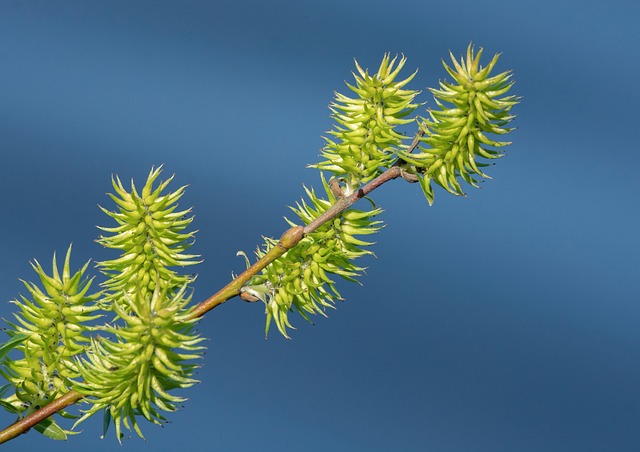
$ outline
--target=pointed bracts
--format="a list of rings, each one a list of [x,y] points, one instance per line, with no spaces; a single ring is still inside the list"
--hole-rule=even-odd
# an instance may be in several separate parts
[[[457,61],[451,53],[452,67],[443,62],[444,68],[452,78],[451,82],[441,81],[439,89],[431,89],[437,108],[429,109],[429,118],[422,120],[420,126],[424,134],[417,152],[411,153],[401,150],[397,153],[410,167],[409,171],[417,175],[421,186],[430,204],[434,198],[432,181],[454,195],[464,195],[461,180],[478,188],[476,176],[490,178],[480,169],[488,164],[482,162],[502,157],[501,149],[511,142],[499,141],[491,135],[504,135],[514,129],[506,127],[514,118],[510,109],[518,103],[518,97],[506,94],[513,85],[511,70],[495,75],[490,75],[500,56],[496,54],[486,67],[480,65],[482,49],[475,53],[473,47],[469,45],[466,56]]]

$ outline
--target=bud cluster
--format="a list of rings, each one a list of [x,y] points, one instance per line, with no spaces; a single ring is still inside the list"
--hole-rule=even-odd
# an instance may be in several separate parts
[[[127,295],[113,302],[113,310],[119,316],[122,326],[104,326],[103,331],[112,335],[114,339],[93,340],[91,349],[79,368],[83,381],[77,384],[76,389],[91,396],[92,405],[78,422],[82,421],[95,413],[107,409],[109,417],[113,419],[117,437],[121,438],[121,424],[143,436],[136,419],[137,414],[158,425],[166,420],[159,411],[176,411],[176,404],[187,399],[171,394],[173,389],[190,387],[198,381],[191,377],[197,366],[190,362],[200,356],[199,352],[203,347],[198,344],[204,339],[191,332],[196,320],[190,318],[187,306],[191,296],[185,296],[185,286],[178,292],[171,294],[156,288],[152,294],[143,295],[141,290],[134,296]]]

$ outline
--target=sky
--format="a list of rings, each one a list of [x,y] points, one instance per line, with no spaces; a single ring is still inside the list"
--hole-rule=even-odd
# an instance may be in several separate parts
[[[282,217],[303,195],[303,184],[319,188],[319,174],[305,165],[317,162],[324,132],[332,127],[327,106],[350,78],[354,60],[374,70],[385,52],[407,56],[406,74],[420,68],[410,87],[423,91],[422,100],[434,105],[426,90],[447,77],[439,61],[473,43],[490,55],[502,53],[497,69],[514,71],[514,93],[522,97],[508,155],[488,170],[492,178],[464,199],[437,189],[434,206],[429,207],[418,186],[395,180],[371,194],[385,221],[360,284],[339,283],[344,302],[313,325],[293,316],[292,341],[274,331],[264,340],[264,306],[233,299],[204,317],[197,328],[208,340],[198,385],[183,393],[189,399],[164,428],[143,424],[146,440],[127,436],[121,450],[140,451],[203,448],[219,451],[632,451],[640,450],[640,288],[638,140],[640,6],[637,2],[555,1],[357,1],[56,1],[0,1],[0,216],[0,315],[9,319],[14,308],[9,302],[25,291],[19,279],[34,279],[29,261],[46,263],[73,243],[72,265],[114,257],[95,242],[97,226],[110,224],[97,205],[109,206],[110,176],[141,181],[153,166],[164,165],[164,176],[176,175],[172,187],[189,186],[180,206],[193,206],[198,239],[192,250],[203,256],[193,298],[199,302],[217,291],[245,266],[237,251],[252,252],[265,236],[279,236],[287,226]],[[59,444],[32,432],[5,445],[2,450],[113,450],[119,446],[113,434],[101,441],[101,420],[96,417],[82,425],[83,433]],[[9,425],[14,418],[0,413],[0,422]]]

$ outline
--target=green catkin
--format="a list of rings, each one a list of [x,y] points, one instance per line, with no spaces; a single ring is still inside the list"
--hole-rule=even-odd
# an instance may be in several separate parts
[[[188,387],[198,382],[192,377],[196,367],[192,361],[200,356],[202,338],[193,332],[195,321],[190,315],[188,288],[195,276],[181,274],[174,268],[196,265],[198,256],[183,253],[192,244],[194,232],[184,232],[193,219],[188,216],[191,210],[177,211],[177,202],[184,193],[184,187],[170,193],[163,193],[171,179],[153,186],[160,173],[160,168],[151,171],[140,194],[133,184],[130,191],[125,190],[119,179],[115,178],[113,184],[116,194],[110,196],[120,208],[116,212],[104,211],[119,224],[114,228],[100,228],[111,235],[101,236],[98,241],[106,247],[120,250],[122,257],[99,263],[99,267],[110,278],[103,284],[106,293],[102,302],[115,316],[114,322],[100,329],[110,337],[93,340],[91,349],[78,367],[83,379],[75,389],[90,396],[91,405],[79,422],[99,411],[107,410],[115,426],[116,434],[120,439],[123,426],[143,436],[136,417],[141,416],[157,425],[165,420],[162,411],[175,411],[177,404],[187,399],[171,394],[175,389]]]
[[[5,358],[2,375],[15,386],[15,393],[2,401],[13,406],[16,412],[26,414],[46,404],[55,398],[67,392],[72,384],[71,380],[80,376],[74,358],[85,351],[89,342],[88,334],[90,322],[100,317],[96,312],[99,308],[94,301],[100,294],[90,294],[92,279],[84,278],[89,262],[72,275],[70,266],[71,246],[69,246],[61,273],[59,272],[56,256],[53,257],[52,274],[48,275],[36,260],[32,265],[40,280],[42,287],[32,282],[22,281],[29,294],[13,302],[20,310],[14,314],[16,322],[8,324],[13,328],[13,334],[23,334],[28,337],[15,349],[22,357],[15,359]]]
[[[352,262],[357,258],[372,253],[366,248],[374,243],[355,238],[356,236],[373,234],[381,228],[381,222],[372,219],[381,213],[381,209],[375,207],[369,211],[348,209],[339,217],[326,223],[313,232],[306,235],[298,244],[268,266],[246,284],[242,290],[262,300],[266,308],[266,320],[265,335],[273,321],[281,334],[288,338],[287,329],[292,327],[288,317],[288,312],[297,311],[305,320],[310,321],[310,315],[318,314],[323,315],[326,308],[333,308],[336,300],[342,299],[335,285],[334,277],[339,276],[352,282],[364,269]],[[291,209],[306,226],[329,209],[337,199],[323,175],[322,180],[326,198],[318,197],[313,189],[304,188],[309,201],[303,200]],[[260,260],[278,241],[266,237],[264,246],[256,251],[256,256]],[[295,222],[287,220],[291,226],[295,226]]]
[[[417,71],[402,81],[394,81],[405,64],[407,58],[392,58],[386,53],[376,74],[370,75],[356,62],[355,86],[347,84],[348,88],[358,96],[353,98],[337,93],[330,109],[337,125],[328,133],[334,138],[325,138],[326,144],[321,153],[325,160],[311,166],[323,170],[330,171],[337,177],[347,177],[349,186],[354,187],[371,180],[391,165],[396,159],[396,149],[406,141],[406,137],[397,130],[398,126],[414,122],[415,118],[405,119],[419,104],[412,102],[420,92],[403,88],[413,79]]]
[[[494,76],[489,76],[500,56],[496,54],[486,67],[480,66],[481,49],[475,54],[472,44],[467,47],[466,59],[462,57],[459,63],[451,53],[453,69],[443,62],[444,68],[453,79],[451,83],[444,81],[440,83],[440,89],[430,89],[433,95],[438,108],[429,110],[429,119],[421,120],[420,127],[424,134],[417,152],[410,154],[402,149],[397,154],[410,165],[409,171],[417,175],[421,186],[430,204],[434,203],[434,195],[431,182],[435,183],[454,195],[465,195],[458,178],[475,187],[479,187],[474,175],[484,178],[489,178],[480,168],[488,165],[477,159],[496,159],[503,155],[498,149],[511,144],[490,139],[487,134],[503,135],[514,129],[504,127],[515,118],[510,112],[511,108],[518,103],[518,98],[512,95],[506,96],[513,84],[511,71],[507,71]]]

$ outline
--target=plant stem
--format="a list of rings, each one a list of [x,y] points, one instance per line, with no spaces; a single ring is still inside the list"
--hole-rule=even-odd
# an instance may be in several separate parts
[[[248,268],[215,294],[210,297],[196,306],[189,317],[194,318],[199,317],[233,297],[238,296],[243,285],[264,268],[281,256],[288,250],[297,245],[304,235],[302,226],[297,226],[285,231],[275,247],[274,247],[263,257]]]
[[[299,226],[287,230],[280,239],[277,246],[272,248],[266,255],[248,268],[218,292],[196,306],[192,312],[191,318],[197,318],[234,297],[240,295],[240,290],[246,282],[276,259],[284,254],[287,250],[292,248],[308,234],[314,231],[327,222],[338,216],[357,201],[385,183],[401,176],[403,171],[399,164],[403,162],[399,160],[386,171],[350,195],[340,199],[323,214],[303,228]],[[408,149],[409,153],[414,152],[425,132],[420,129],[417,133]]]
[[[327,222],[338,216],[356,202],[370,193],[385,183],[400,177],[404,171],[400,165],[403,161],[399,160],[383,173],[350,195],[341,198],[323,214],[305,227],[297,226],[289,229],[283,233],[277,245],[270,250],[267,254],[244,271],[216,293],[196,306],[191,313],[191,318],[198,318],[230,299],[240,295],[240,291],[244,284],[287,251],[295,246],[308,234],[314,231]],[[86,396],[72,390],[64,395],[0,432],[0,444],[15,438],[48,417],[82,399]],[[419,145],[420,137],[425,133],[420,129],[409,148],[407,152],[412,152]]]
[[[28,431],[29,429],[48,417],[65,408],[76,403],[85,396],[73,390],[71,390],[63,396],[57,399],[23,419],[13,424],[0,432],[0,444],[4,443]]]
[[[284,233],[276,246],[271,249],[267,254],[248,268],[219,291],[195,307],[191,314],[191,318],[199,317],[230,299],[240,295],[240,291],[244,284],[288,250],[294,247],[305,236],[339,215],[356,202],[383,184],[400,176],[401,168],[397,166],[393,166],[377,177],[347,197],[341,198],[323,214],[305,227],[299,226],[291,228]]]
[[[303,228],[299,225],[284,232],[277,245],[270,250],[267,254],[247,269],[218,292],[196,306],[192,313],[191,317],[196,318],[201,316],[230,299],[239,295],[244,284],[288,250],[292,248],[308,234],[314,231],[324,224],[338,216],[356,202],[387,182],[401,176],[403,169],[395,163],[386,171],[350,195],[340,199],[320,216]],[[416,148],[423,133],[421,130],[413,140],[408,152],[412,152]]]

